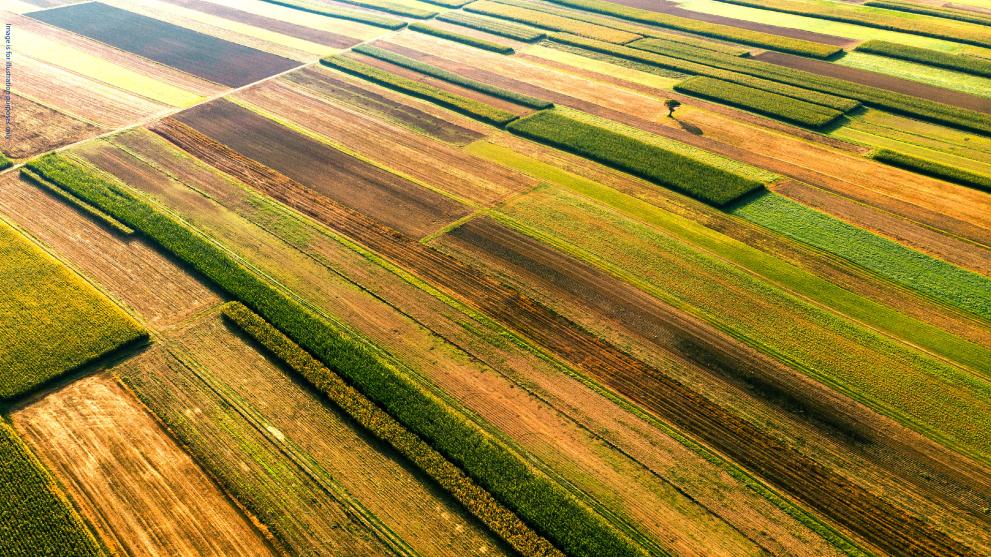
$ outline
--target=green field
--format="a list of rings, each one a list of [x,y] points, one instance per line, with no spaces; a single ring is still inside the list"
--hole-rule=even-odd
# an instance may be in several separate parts
[[[14,398],[97,359],[108,353],[144,338],[145,334],[141,326],[91,285],[4,222],[0,221],[0,284],[5,295],[0,300],[0,314],[15,317],[5,318],[0,333],[0,399]]]

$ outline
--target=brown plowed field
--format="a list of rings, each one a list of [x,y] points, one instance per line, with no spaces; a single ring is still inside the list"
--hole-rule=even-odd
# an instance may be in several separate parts
[[[991,114],[991,99],[925,84],[910,80],[873,72],[789,54],[768,51],[753,57],[758,60],[822,75],[889,90],[926,99],[937,100],[942,103]]]
[[[215,101],[178,114],[175,119],[193,127],[202,133],[266,164],[285,166],[291,178],[310,184],[322,194],[344,205],[363,212],[404,233],[422,236],[469,213],[466,207],[405,179],[318,142],[227,101]],[[167,120],[154,125],[155,130],[169,125]]]
[[[122,135],[119,141],[250,222],[237,221],[216,206],[202,207],[192,198],[175,193],[183,186],[173,185],[166,191],[146,178],[138,184],[195,225],[246,256],[255,265],[392,354],[507,435],[556,474],[662,545],[681,554],[749,554],[760,548],[773,553],[794,553],[811,547],[824,556],[835,551],[820,538],[719,468],[643,421],[625,412],[539,357],[505,341],[502,330],[455,309],[312,228],[305,230],[257,211],[258,203],[222,176],[193,164],[194,159],[180,156],[162,139],[142,131]],[[273,232],[310,257],[306,258],[286,246],[273,252],[260,246],[272,244],[255,233],[239,239],[227,229],[249,230],[257,225]],[[337,273],[358,285],[342,282]]]
[[[345,103],[352,109],[371,114],[418,132],[455,145],[465,145],[483,137],[492,132],[492,128],[474,120],[456,115],[435,105],[407,97],[401,98],[400,94],[385,88],[375,86],[364,80],[329,71],[319,67],[308,67],[288,74],[281,78],[302,88],[306,93],[331,103]],[[453,123],[453,119],[461,119],[459,124]]]
[[[275,198],[323,222],[400,264],[464,302],[498,319],[654,413],[701,438],[775,484],[887,551],[927,554],[959,553],[965,555],[979,553],[916,516],[909,514],[832,469],[813,460],[667,374],[628,355],[532,299],[481,272],[401,235],[337,204],[279,173],[215,144],[205,151],[206,144],[186,141],[184,146],[197,156]]]
[[[298,125],[318,133],[366,157],[385,167],[412,177],[448,193],[486,205],[492,205],[509,195],[530,189],[538,184],[536,180],[467,154],[461,150],[390,124],[373,119],[359,113],[346,110],[338,105],[323,102],[299,92],[288,82],[270,82],[242,91],[237,96]],[[381,141],[387,136],[393,141],[388,143]]]
[[[113,298],[128,306],[151,328],[160,330],[174,324],[207,307],[220,303],[222,299],[182,268],[138,238],[123,238],[44,191],[11,173],[0,179],[0,211],[51,249],[56,254],[107,290]]]
[[[841,219],[890,237],[914,248],[955,264],[991,276],[991,252],[988,248],[965,241],[953,236],[941,234],[929,228],[899,218],[874,208],[793,180],[784,180],[772,185],[771,190]]]
[[[290,23],[280,20],[257,15],[202,0],[164,0],[165,2],[260,28],[309,41],[333,48],[348,48],[360,42],[359,40],[327,31]]]
[[[168,106],[128,93],[97,81],[86,78],[65,70],[21,55],[18,59],[17,78],[14,90],[64,113],[83,118],[102,126],[113,128],[136,122],[151,115],[167,110]]]
[[[12,158],[26,158],[53,149],[67,145],[98,134],[102,129],[57,111],[15,94],[11,94],[11,137],[4,140],[3,152]]]
[[[187,454],[168,437],[138,403],[107,374],[82,379],[15,413],[12,418],[16,428],[66,485],[75,502],[81,505],[83,514],[118,551],[130,555],[191,556],[210,555],[275,555],[264,539],[194,463]]]

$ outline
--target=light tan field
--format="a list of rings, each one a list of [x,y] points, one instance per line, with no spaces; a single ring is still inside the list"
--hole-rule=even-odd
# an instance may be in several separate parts
[[[105,374],[80,380],[15,413],[13,417],[15,427],[64,483],[86,517],[115,551],[125,554],[170,557],[210,555],[274,555],[267,542],[251,523],[217,488],[181,448],[174,443],[136,400],[119,386],[111,376]]]

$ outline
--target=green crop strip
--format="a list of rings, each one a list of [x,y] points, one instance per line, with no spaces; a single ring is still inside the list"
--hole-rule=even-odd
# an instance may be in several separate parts
[[[933,101],[848,81],[751,59],[725,55],[700,49],[691,53],[678,49],[664,49],[663,54],[651,52],[565,34],[553,34],[550,40],[662,67],[719,78],[728,81],[738,82],[734,78],[711,74],[713,68],[725,70],[729,73],[736,72],[763,79],[814,90],[844,98],[857,100],[865,104],[960,128],[991,134],[991,118],[986,114]]]
[[[768,194],[736,208],[732,212],[746,219],[835,255],[842,257],[898,284],[946,304],[956,307],[991,322],[991,280],[982,276],[921,253],[778,195]]]
[[[515,50],[509,46],[450,31],[429,25],[417,23],[409,24],[409,29],[415,31],[475,47],[481,49],[506,55],[513,54]]]
[[[465,11],[517,22],[548,30],[571,33],[577,35],[613,43],[626,43],[641,38],[641,35],[543,12],[527,8],[484,0],[480,0],[464,7]]]
[[[406,22],[402,20],[378,16],[358,11],[339,8],[332,9],[328,6],[299,0],[263,0],[265,2],[327,17],[352,21],[393,30],[397,30],[406,26]]]
[[[13,161],[9,157],[2,153],[0,153],[0,170],[7,169],[13,165]]]
[[[424,63],[390,51],[369,45],[360,45],[352,48],[356,52],[370,56],[467,88],[534,109],[545,109],[554,107],[553,103],[518,93],[499,87],[486,84],[460,75],[429,64]]]
[[[554,547],[538,536],[489,494],[472,481],[457,467],[348,384],[338,375],[322,364],[280,332],[240,303],[230,302],[223,307],[223,314],[241,329],[321,392],[353,419],[378,438],[391,446],[422,470],[484,523],[524,556],[561,555]]]
[[[95,557],[109,554],[89,531],[64,495],[60,491],[54,480],[19,438],[5,418],[0,417],[0,553],[6,557],[32,557],[40,555],[84,557]]]
[[[855,50],[919,63],[937,67],[959,71],[985,77],[991,77],[991,60],[973,56],[954,54],[933,50],[876,40],[872,40],[861,44]]]
[[[33,171],[134,228],[231,294],[335,372],[415,434],[419,435],[500,501],[567,554],[579,556],[643,556],[647,554],[599,516],[464,415],[439,400],[390,363],[377,359],[368,348],[233,258],[225,250],[183,222],[158,209],[131,192],[128,187],[108,176],[98,175],[72,160],[61,155],[48,155],[28,163]]]
[[[991,47],[991,32],[966,23],[932,21],[925,18],[910,18],[860,6],[836,4],[825,2],[809,2],[790,0],[717,0],[722,2],[755,8],[854,24],[881,29],[906,33],[987,47]]]
[[[343,56],[333,56],[320,59],[322,64],[419,98],[429,101],[493,125],[502,126],[517,118],[515,114],[496,108],[476,100],[451,93],[430,85],[418,82]]]
[[[419,19],[429,19],[435,17],[439,12],[412,7],[394,3],[383,0],[341,0],[342,2],[374,10],[382,11],[387,13]]]
[[[108,353],[145,339],[148,335],[138,323],[81,277],[35,245],[12,227],[0,220],[0,305],[0,315],[4,316],[0,337],[0,400],[9,399],[26,394],[47,382],[95,361]]]
[[[549,0],[555,3],[579,9],[629,20],[734,42],[822,59],[828,58],[843,51],[838,47],[804,40],[788,38],[776,35],[725,25],[713,23],[626,6],[601,0]]]
[[[437,19],[442,21],[524,42],[535,42],[546,38],[546,32],[534,30],[524,26],[505,22],[497,19],[474,15],[458,11],[441,14]]]
[[[41,187],[59,197],[66,202],[78,208],[96,220],[105,224],[113,230],[125,235],[130,235],[134,233],[132,229],[121,223],[109,215],[62,189],[53,185],[46,180],[42,178],[29,169],[23,168],[20,173],[31,182]]]
[[[543,143],[566,150],[636,175],[681,192],[716,206],[722,206],[762,187],[766,182],[738,172],[722,164],[710,154],[658,136],[650,144],[642,139],[576,118],[575,112],[557,109],[538,113],[513,122],[507,127],[512,132]]]
[[[991,192],[991,176],[978,174],[940,163],[885,149],[880,149],[873,154],[873,159],[889,164],[952,182]]]
[[[928,6],[906,2],[892,1],[872,0],[864,3],[865,6],[875,7],[932,16],[941,18],[973,23],[982,25],[991,26],[991,15],[983,16],[975,12],[971,12],[943,7]]]
[[[834,122],[843,115],[840,111],[769,92],[708,77],[697,76],[681,82],[673,87],[676,91],[690,94],[777,118],[789,122],[812,128],[819,128]]]

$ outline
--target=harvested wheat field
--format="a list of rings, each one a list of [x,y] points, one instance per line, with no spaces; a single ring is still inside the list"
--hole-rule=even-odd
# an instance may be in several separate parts
[[[979,2],[800,0],[117,0],[82,3],[28,0],[0,3],[13,30],[8,131],[0,162],[0,221],[12,295],[0,308],[0,477],[0,555],[333,555],[586,557],[763,556],[991,556],[991,106],[991,19]]]

